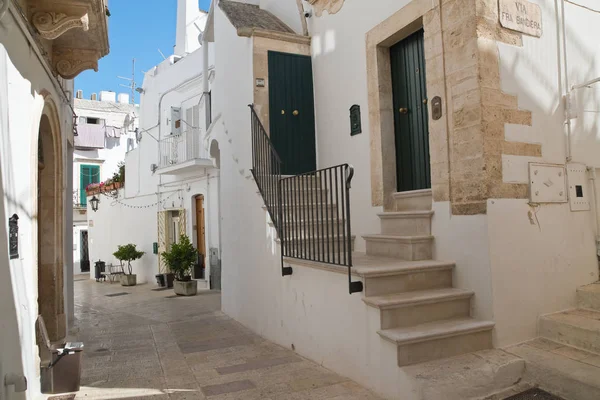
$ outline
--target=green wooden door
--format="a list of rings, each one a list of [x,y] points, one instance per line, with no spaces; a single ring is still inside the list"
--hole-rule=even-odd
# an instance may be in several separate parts
[[[423,32],[422,30],[410,36],[392,47],[390,53],[391,59],[396,150],[397,191],[406,191],[431,188],[428,128],[428,117]]]
[[[268,51],[269,83],[270,138],[282,161],[282,175],[292,175],[314,171],[316,166],[315,124],[312,67],[310,56],[305,56]]]
[[[89,184],[96,183],[100,183],[100,167],[96,165],[80,165],[80,186],[79,201],[81,206],[87,206],[87,201],[86,188]]]

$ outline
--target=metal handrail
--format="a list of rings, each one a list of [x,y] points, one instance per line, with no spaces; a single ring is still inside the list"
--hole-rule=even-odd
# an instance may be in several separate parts
[[[250,104],[251,116],[252,144],[252,167],[251,172],[261,194],[270,217],[280,238],[282,233],[281,224],[281,160],[270,139],[252,104]],[[282,276],[292,275],[292,268],[284,266],[283,255],[281,256]]]
[[[352,263],[353,238],[351,233],[350,206],[350,191],[354,170],[352,166],[345,164],[288,177],[283,178],[281,174],[282,162],[253,106],[249,105],[251,112],[252,144],[252,173],[281,243],[281,267],[283,276],[293,274],[292,267],[285,266],[284,258],[294,258],[348,267],[349,294],[363,291],[363,282],[352,282],[351,271]]]
[[[281,179],[281,228],[282,253],[284,257],[343,266],[348,267],[349,294],[363,291],[363,285],[361,281],[353,282],[351,277],[353,242],[351,227],[350,196],[351,182],[354,175],[354,168],[347,163]]]

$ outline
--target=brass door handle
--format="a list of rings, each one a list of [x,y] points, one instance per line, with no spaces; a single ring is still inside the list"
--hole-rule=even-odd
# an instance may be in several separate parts
[[[285,110],[281,110],[281,114],[284,115],[285,115]]]
[[[293,113],[294,116],[298,116],[299,115],[299,111],[298,110],[294,110]]]
[[[406,108],[400,108],[399,111],[401,114],[406,114],[408,113],[408,109]]]

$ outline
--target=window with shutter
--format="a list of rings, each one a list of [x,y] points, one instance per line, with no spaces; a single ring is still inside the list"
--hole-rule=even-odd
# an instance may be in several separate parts
[[[87,205],[87,201],[86,188],[89,184],[96,183],[100,183],[100,167],[96,165],[80,165],[80,203],[83,207]]]

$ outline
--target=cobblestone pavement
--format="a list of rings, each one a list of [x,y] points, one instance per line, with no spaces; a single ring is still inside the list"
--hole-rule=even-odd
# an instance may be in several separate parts
[[[256,335],[220,311],[220,292],[204,292],[189,298],[174,296],[172,290],[157,291],[149,284],[126,288],[117,284],[101,283],[77,277],[75,284],[76,323],[74,336],[85,345],[82,368],[82,387],[76,399],[204,399],[217,400],[234,399],[253,400],[300,399],[373,400],[379,398],[354,382],[301,357],[292,351],[274,344]]]

